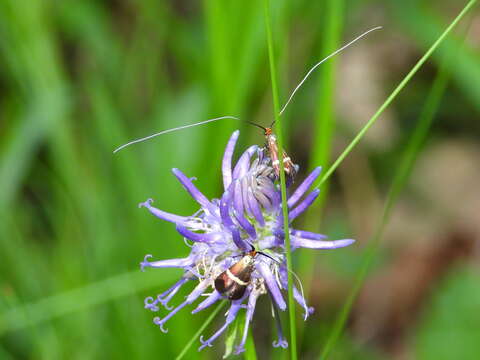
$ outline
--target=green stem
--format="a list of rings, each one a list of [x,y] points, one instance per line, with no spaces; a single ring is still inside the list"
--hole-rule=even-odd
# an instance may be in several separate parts
[[[470,0],[459,14],[422,57],[394,90],[373,116],[369,120],[347,147],[321,178],[318,183],[317,187],[319,187],[327,180],[340,164],[356,145],[383,112],[387,108],[420,68],[442,42],[445,38],[475,3],[478,0]]]
[[[334,95],[335,91],[337,61],[335,57],[323,64],[319,70],[318,79],[318,93],[313,138],[313,143],[311,155],[309,162],[309,169],[313,170],[316,166],[326,164],[330,162],[332,142],[335,130],[335,121],[334,117],[335,99]],[[322,45],[319,58],[324,58],[339,48],[343,24],[344,4],[344,0],[329,0],[324,3],[325,8],[323,17],[324,29],[321,39]],[[305,222],[313,231],[320,230],[321,224],[323,206],[328,195],[328,182],[322,185],[322,190],[317,199],[311,206]],[[314,278],[314,270],[316,254],[312,252],[304,252],[302,255],[302,260],[299,265],[301,274],[303,275],[304,289],[305,294],[308,296],[312,282]]]
[[[228,301],[224,300],[219,303],[215,309],[209,316],[202,325],[199,329],[191,338],[180,353],[174,360],[178,360],[182,359],[193,344],[200,337],[202,333],[205,329],[213,320],[220,311],[225,305]]]
[[[289,232],[289,226],[288,211],[286,195],[286,185],[283,161],[280,161],[280,182],[282,202],[283,221],[285,238],[285,251],[287,263],[288,275],[288,302],[290,333],[290,340],[291,360],[297,360],[297,355],[296,327],[295,320],[295,306],[293,297],[292,282],[292,265],[291,248]],[[274,118],[276,126],[276,130],[278,143],[278,158],[283,159],[283,142],[282,125],[279,113],[280,109],[279,102],[278,88],[277,84],[275,60],[273,44],[273,38],[271,29],[270,8],[269,0],[264,0],[264,11],[267,39],[272,88],[272,92],[274,112]]]
[[[393,180],[385,203],[381,219],[373,237],[369,242],[359,271],[353,287],[350,292],[336,320],[331,333],[323,349],[319,358],[322,360],[327,359],[342,331],[356,297],[363,284],[371,264],[378,250],[381,239],[385,228],[388,223],[392,209],[409,176],[419,152],[427,136],[442,97],[446,89],[448,78],[448,70],[451,58],[449,57],[444,59],[427,98],[426,102],[412,136],[403,153],[402,160]],[[442,35],[439,40],[444,38],[453,27],[477,0],[472,0],[467,5]],[[434,43],[438,46],[439,42]]]

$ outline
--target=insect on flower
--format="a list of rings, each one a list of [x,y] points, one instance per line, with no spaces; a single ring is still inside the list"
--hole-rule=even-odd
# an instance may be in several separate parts
[[[278,156],[279,150],[276,136],[273,133],[272,128],[275,122],[274,122],[268,127],[264,127],[258,124],[248,121],[246,121],[250,124],[258,127],[263,130],[266,141],[265,147],[268,151],[269,157],[270,157],[275,174],[275,178],[278,179],[280,175],[280,161]],[[288,183],[292,183],[295,176],[298,170],[298,165],[294,164],[288,154],[283,149],[282,154],[282,160],[284,165],[284,169],[288,182]]]
[[[255,259],[258,254],[265,256],[276,262],[272,257],[260,251],[256,251],[252,244],[252,250],[244,254],[242,258],[237,262],[218,276],[215,280],[215,289],[221,294],[232,300],[238,300],[242,298],[250,282],[252,273],[254,270],[254,263]]]
[[[235,319],[240,310],[246,310],[244,330],[236,350],[237,354],[245,351],[245,343],[259,296],[269,294],[278,332],[278,339],[272,346],[286,348],[288,344],[283,334],[278,313],[287,307],[282,292],[288,288],[285,248],[285,230],[290,236],[291,251],[301,248],[328,250],[346,247],[353,243],[354,239],[327,240],[325,235],[292,228],[291,223],[311,206],[320,193],[318,189],[309,190],[320,174],[321,167],[314,169],[287,198],[288,220],[283,217],[281,194],[277,181],[281,160],[289,177],[293,178],[297,170],[286,153],[278,156],[278,146],[271,127],[263,128],[267,142],[266,150],[254,145],[249,147],[239,158],[236,164],[232,167],[232,158],[240,131],[235,131],[228,141],[222,162],[222,172],[224,191],[219,199],[209,199],[193,184],[192,179],[177,169],[173,169],[174,174],[183,186],[200,206],[199,210],[190,216],[177,215],[155,208],[150,199],[139,205],[158,218],[175,224],[176,229],[191,249],[187,257],[150,261],[151,255],[146,255],[140,265],[142,270],[146,268],[178,268],[183,270],[182,276],[171,288],[159,295],[145,298],[145,308],[155,312],[160,311],[160,304],[167,309],[168,315],[155,317],[153,321],[163,332],[167,332],[165,325],[174,315],[203,296],[206,296],[191,313],[196,313],[209,307],[222,299],[231,300],[224,325],[206,340],[201,336],[199,350],[212,345],[213,341],[219,337]],[[170,132],[228,118],[238,120],[230,115],[164,131],[128,143],[117,148],[116,152],[127,146]],[[197,283],[189,294],[176,308],[168,304],[183,285],[191,282]],[[300,290],[294,285],[292,289],[294,300],[305,310],[304,319],[313,313],[313,308],[308,306],[300,285]],[[314,66],[295,89],[280,113],[282,113],[298,89],[316,67],[375,28],[361,35]]]
[[[214,284],[217,291],[231,300],[238,300],[243,297],[251,279],[251,275],[254,270],[254,261],[257,254],[256,250],[252,250],[244,255],[240,260],[220,274],[215,280]]]
[[[253,320],[257,301],[262,295],[269,294],[279,338],[272,345],[285,348],[289,345],[284,337],[278,313],[287,307],[282,291],[286,290],[288,270],[285,257],[284,230],[280,191],[272,176],[274,171],[270,160],[258,146],[250,146],[232,167],[232,159],[239,132],[235,131],[228,141],[222,162],[224,192],[219,199],[209,199],[203,195],[190,178],[177,169],[172,170],[183,186],[200,205],[200,209],[191,216],[183,216],[169,213],[154,207],[151,199],[139,205],[147,209],[155,216],[175,224],[178,232],[188,243],[190,250],[187,257],[152,261],[148,254],[141,263],[141,268],[178,268],[183,270],[182,276],[171,288],[155,297],[146,297],[145,308],[155,312],[160,311],[160,305],[168,310],[167,314],[155,317],[153,321],[164,333],[169,330],[164,326],[181,310],[204,296],[192,313],[204,310],[222,299],[229,299],[230,305],[224,324],[207,339],[201,338],[200,350],[211,345],[235,320],[239,312],[245,308],[246,313],[244,330],[235,353],[243,353],[250,324]],[[318,188],[308,192],[322,169],[317,168],[304,179],[288,198],[287,203],[289,210],[289,229],[292,251],[298,248],[321,249],[336,249],[351,245],[355,240],[347,239],[328,241],[325,235],[292,228],[291,223],[309,207],[319,195]],[[304,320],[313,313],[313,308],[309,307],[303,294],[299,278],[300,287],[293,286],[293,297],[304,310]],[[169,305],[176,293],[188,283],[196,283],[189,295],[174,308]]]

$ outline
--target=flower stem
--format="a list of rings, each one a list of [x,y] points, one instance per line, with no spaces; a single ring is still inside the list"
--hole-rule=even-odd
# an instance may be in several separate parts
[[[288,272],[288,302],[290,333],[290,340],[291,360],[297,360],[297,354],[296,332],[295,315],[295,309],[292,286],[292,264],[291,249],[289,231],[289,225],[287,201],[286,196],[286,185],[283,161],[280,160],[283,158],[283,142],[282,125],[279,114],[280,109],[279,104],[278,86],[276,76],[276,69],[273,44],[273,37],[271,28],[270,9],[270,4],[269,0],[264,0],[264,13],[267,39],[270,71],[271,75],[272,91],[274,114],[278,144],[278,156],[280,167],[280,183],[282,202],[283,221],[285,238],[285,249]]]

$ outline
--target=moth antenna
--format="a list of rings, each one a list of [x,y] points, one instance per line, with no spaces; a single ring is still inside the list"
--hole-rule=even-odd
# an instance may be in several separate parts
[[[257,253],[262,255],[272,260],[280,265],[282,264],[277,260],[271,256],[261,251],[257,251]]]
[[[134,140],[122,145],[114,150],[113,153],[116,153],[124,148],[133,144],[142,142],[161,135],[172,132],[184,129],[201,125],[212,122],[217,121],[224,119],[232,119],[241,121],[242,120],[238,118],[233,116],[224,116],[216,118],[215,118],[199,122],[192,124],[180,126],[175,128],[169,129],[141,138]]]
[[[281,116],[291,101],[295,94],[307,79],[314,70],[324,62],[334,56],[362,38],[371,32],[377,30],[382,29],[381,25],[376,27],[368,30],[349,42],[326,57],[317,63],[311,68],[300,82],[295,88],[288,99],[286,103],[281,110],[279,114]]]
[[[268,130],[264,127],[260,125],[253,122],[246,120],[242,120],[252,125],[260,128],[264,131],[266,131]]]

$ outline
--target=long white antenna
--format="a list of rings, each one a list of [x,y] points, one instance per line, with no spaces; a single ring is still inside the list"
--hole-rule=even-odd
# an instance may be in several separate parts
[[[345,45],[335,51],[317,63],[309,70],[305,76],[298,85],[294,89],[286,103],[281,110],[279,114],[280,116],[284,112],[287,107],[298,90],[303,84],[314,70],[321,64],[337,54],[345,49],[371,32],[381,29],[383,27],[379,26],[366,31]]]
[[[216,121],[224,119],[230,119],[239,120],[241,119],[231,116],[224,116],[216,118],[207,120],[192,124],[178,127],[166,130],[141,138],[134,140],[122,145],[114,150],[113,153],[115,153],[126,147],[136,143],[142,142],[148,140],[157,136],[172,132],[179,130],[197,126],[200,125]]]

